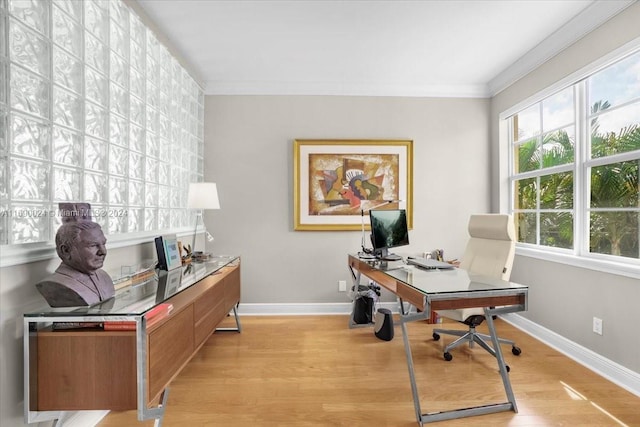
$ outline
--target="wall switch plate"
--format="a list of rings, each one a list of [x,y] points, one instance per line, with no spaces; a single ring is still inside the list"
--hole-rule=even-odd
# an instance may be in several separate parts
[[[338,281],[339,291],[342,292],[346,292],[346,281],[344,280],[340,280]]]
[[[593,317],[593,332],[597,334],[602,335],[603,333],[603,323],[602,319],[595,317]]]

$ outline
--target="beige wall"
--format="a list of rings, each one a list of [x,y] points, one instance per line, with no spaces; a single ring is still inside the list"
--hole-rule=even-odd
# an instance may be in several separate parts
[[[467,237],[466,226],[469,215],[474,212],[487,212],[489,207],[488,124],[489,101],[485,99],[401,98],[295,96],[207,96],[205,108],[205,179],[217,182],[222,210],[205,213],[205,222],[215,236],[214,250],[241,254],[243,258],[243,303],[348,302],[346,294],[338,292],[338,279],[351,282],[346,264],[346,253],[359,250],[361,235],[358,231],[324,232],[293,231],[292,145],[295,138],[365,138],[382,139],[405,138],[414,140],[414,228],[410,233],[411,246],[405,250],[419,252],[443,247],[446,256],[460,257]]]
[[[640,342],[638,338],[636,315],[638,302],[640,298],[640,283],[634,279],[517,255],[514,264],[512,280],[530,285],[530,309],[524,316],[556,333],[640,374]],[[498,115],[503,111],[595,61],[640,36],[640,3],[636,3],[493,98],[491,104],[492,146],[492,206],[497,210],[499,205],[499,192],[498,157],[500,153],[498,143]],[[603,336],[592,333],[592,319],[595,315],[603,320]]]

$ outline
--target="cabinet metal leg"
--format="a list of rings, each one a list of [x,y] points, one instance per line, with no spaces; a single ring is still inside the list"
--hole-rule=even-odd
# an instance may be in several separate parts
[[[241,331],[241,326],[240,321],[237,310],[239,303],[234,306],[232,310],[234,315],[236,326],[235,328],[228,328],[226,327],[216,328],[215,331],[234,331],[240,333]]]

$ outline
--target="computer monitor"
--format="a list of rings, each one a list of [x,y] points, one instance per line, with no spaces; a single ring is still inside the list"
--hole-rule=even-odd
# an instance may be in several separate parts
[[[375,256],[383,260],[398,260],[402,258],[397,255],[392,254],[387,250],[389,249],[401,246],[409,245],[409,239],[407,222],[405,209],[396,209],[388,210],[371,210],[369,213],[371,225],[371,238]]]

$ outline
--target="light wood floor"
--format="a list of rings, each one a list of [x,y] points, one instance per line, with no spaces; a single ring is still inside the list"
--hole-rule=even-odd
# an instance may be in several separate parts
[[[346,316],[242,317],[243,333],[227,332],[214,334],[171,385],[163,427],[324,426],[417,427],[404,353],[401,329],[396,321],[395,339],[388,342],[377,339],[370,328],[348,329]],[[510,378],[517,399],[518,413],[508,412],[434,423],[435,426],[640,426],[640,398],[613,384],[499,319],[497,325],[499,334],[516,340],[523,351],[520,357],[513,356],[507,346],[502,349],[511,368]],[[442,360],[443,341],[449,343],[453,337],[445,337],[436,343],[430,338],[433,326],[422,322],[409,323],[409,331],[421,398],[422,412],[432,412],[459,407],[506,401],[495,359],[478,347],[454,349],[452,362]],[[153,421],[137,422],[135,411],[109,414],[98,427],[151,426]]]

